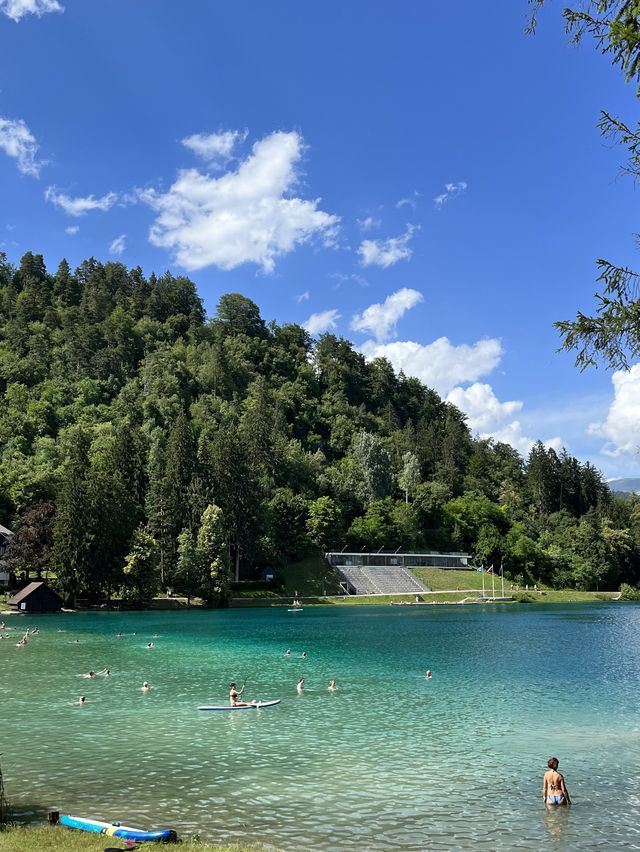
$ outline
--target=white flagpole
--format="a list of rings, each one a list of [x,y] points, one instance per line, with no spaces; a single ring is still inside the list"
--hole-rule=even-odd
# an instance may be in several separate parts
[[[482,579],[482,597],[484,598],[485,597],[485,593],[484,574],[484,566],[483,563],[481,567]]]
[[[502,596],[504,599],[504,573],[503,564],[501,563],[500,569],[502,584]]]
[[[492,597],[495,598],[495,573],[492,565]]]

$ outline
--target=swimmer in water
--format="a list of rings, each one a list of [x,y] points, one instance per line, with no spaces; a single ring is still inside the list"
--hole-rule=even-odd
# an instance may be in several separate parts
[[[300,678],[296,686],[296,689],[299,694],[301,694],[304,688],[304,677],[300,677]]]
[[[97,674],[95,675],[102,675],[106,677],[110,676],[110,671],[107,667],[95,673]]]
[[[328,690],[331,691],[337,691],[337,686],[335,680],[330,680],[328,686]]]
[[[300,656],[301,659],[305,659],[307,658],[307,654],[306,651],[303,651]]]
[[[432,679],[432,674],[430,670],[427,670],[426,672],[425,679],[429,680]]]
[[[557,771],[559,763],[558,758],[552,757],[547,761],[548,770],[543,777],[543,800],[546,806],[550,806],[561,805],[565,806],[571,803],[563,775]]]
[[[75,706],[80,705],[80,706],[84,705],[86,701],[85,696],[80,696],[79,700],[75,702],[72,702],[72,706]]]
[[[147,648],[149,649],[153,649],[155,646],[153,642],[151,642],[147,644]]]
[[[96,671],[90,670],[89,672],[82,675],[82,678],[89,679],[95,678],[97,675]]]
[[[291,652],[292,653],[290,649],[287,649],[284,655],[287,656],[291,656]]]
[[[146,693],[146,692],[150,691],[151,688],[148,682],[144,681],[141,688],[141,691]]]

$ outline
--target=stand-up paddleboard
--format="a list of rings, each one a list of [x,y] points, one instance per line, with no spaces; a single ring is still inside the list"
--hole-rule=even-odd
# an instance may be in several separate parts
[[[60,824],[72,828],[127,840],[140,841],[152,841],[168,843],[177,841],[177,835],[175,830],[169,829],[153,831],[145,831],[121,825],[117,822],[109,823],[91,819],[62,815],[59,820]]]
[[[303,609],[303,607],[296,607],[294,608],[290,608],[289,607],[288,612],[301,612]]]
[[[256,704],[238,705],[200,705],[197,709],[201,711],[239,711],[244,710],[259,709],[276,705],[280,703],[282,699],[278,699],[274,700],[257,702]]]

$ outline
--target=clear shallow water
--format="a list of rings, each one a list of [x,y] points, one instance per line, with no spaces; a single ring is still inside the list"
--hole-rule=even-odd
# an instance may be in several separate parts
[[[147,827],[172,826],[184,837],[194,833],[213,841],[259,841],[284,849],[416,850],[421,849],[640,849],[640,606],[619,604],[528,607],[326,607],[291,614],[282,609],[7,617],[14,641],[0,641],[1,758],[8,798],[22,821],[42,819],[48,809]],[[282,698],[282,705],[256,712],[198,714],[198,703],[226,703],[228,681],[246,679],[248,698]],[[540,785],[548,756],[558,755],[574,802],[572,809],[548,813],[542,805]],[[38,625],[42,632],[22,648],[14,647],[22,629]],[[108,666],[112,677],[84,681],[79,674]],[[306,691],[299,697],[294,687],[301,673],[306,678]],[[327,692],[328,679],[337,679],[339,692]],[[70,706],[82,693],[88,699],[85,707]],[[139,692],[143,679],[153,684],[152,693]]]

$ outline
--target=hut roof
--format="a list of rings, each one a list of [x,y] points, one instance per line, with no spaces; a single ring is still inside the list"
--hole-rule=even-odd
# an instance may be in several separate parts
[[[43,586],[50,594],[57,596],[62,602],[62,600],[58,594],[47,586],[44,582],[40,581],[38,582],[32,582],[29,584],[15,595],[10,598],[8,602],[11,606],[21,603],[35,591]]]

